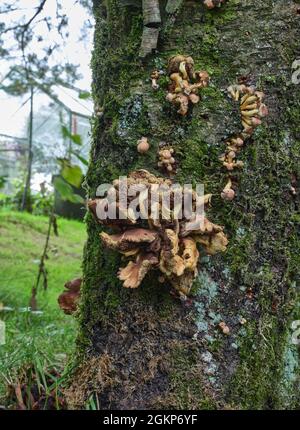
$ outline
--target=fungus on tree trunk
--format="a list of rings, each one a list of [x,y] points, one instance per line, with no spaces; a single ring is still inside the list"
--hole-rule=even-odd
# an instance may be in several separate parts
[[[82,278],[77,278],[72,280],[65,283],[64,287],[65,287],[67,291],[63,292],[58,298],[58,302],[60,307],[64,312],[66,314],[71,314],[75,312],[77,310],[78,302],[80,298],[80,290],[82,282]]]
[[[198,94],[200,89],[206,87],[209,81],[209,74],[205,71],[194,71],[194,60],[189,56],[177,55],[169,58],[168,69],[168,74],[171,82],[169,86],[169,91],[166,97],[166,100],[179,107],[177,112],[184,117],[188,112],[189,104],[193,105],[198,103],[200,99]]]
[[[185,215],[179,218],[177,214],[183,214],[184,199],[180,198],[179,207],[176,198],[176,191],[171,187],[172,181],[157,177],[145,170],[139,170],[129,173],[127,180],[127,184],[129,191],[123,214],[130,208],[134,212],[132,205],[134,204],[140,209],[136,213],[135,226],[130,226],[127,219],[119,220],[115,225],[122,231],[115,234],[109,234],[103,231],[100,235],[104,246],[119,252],[128,258],[134,257],[134,261],[130,260],[125,268],[120,268],[118,275],[125,288],[138,288],[148,271],[158,269],[180,295],[184,296],[188,294],[197,273],[197,264],[199,257],[197,243],[201,244],[205,252],[210,255],[225,251],[228,241],[221,227],[210,222],[202,213],[194,215],[192,219],[187,219]],[[90,201],[89,207],[98,222],[107,226],[107,220],[102,220],[100,213],[104,206],[109,210],[109,197]],[[201,198],[192,190],[191,195],[193,212],[198,207],[203,206],[210,201],[212,195],[207,195]],[[115,198],[120,199],[121,180],[116,180],[113,186]],[[157,203],[153,213],[153,202]],[[112,226],[115,220],[110,220]],[[116,206],[120,204],[119,199]],[[97,207],[101,208],[98,212]]]

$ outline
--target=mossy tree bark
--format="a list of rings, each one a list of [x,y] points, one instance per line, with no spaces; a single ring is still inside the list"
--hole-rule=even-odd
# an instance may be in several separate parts
[[[159,285],[155,275],[150,275],[138,290],[130,291],[123,288],[116,275],[121,262],[119,254],[103,249],[99,237],[100,227],[96,225],[90,214],[86,216],[88,236],[84,257],[84,282],[78,343],[78,367],[68,393],[70,405],[81,407],[91,395],[96,395],[101,408],[258,408],[296,408],[299,403],[298,347],[291,344],[291,321],[300,319],[297,272],[299,267],[299,240],[297,236],[299,199],[290,192],[291,182],[297,191],[297,180],[300,176],[299,159],[300,122],[299,101],[299,88],[291,82],[293,61],[299,57],[300,18],[296,3],[289,0],[230,0],[220,8],[208,11],[200,1],[160,1],[162,21],[157,52],[141,62],[138,56],[143,29],[142,1],[94,0],[94,12],[96,21],[93,63],[93,91],[95,103],[103,108],[104,116],[94,119],[91,159],[86,181],[92,199],[99,184],[108,182],[137,168],[144,168],[158,174],[156,156],[158,142],[163,141],[172,142],[180,159],[176,179],[183,183],[204,183],[206,192],[214,194],[209,216],[211,220],[224,226],[230,241],[226,254],[201,259],[198,277],[193,287],[192,305],[186,306],[171,296],[168,287]],[[224,140],[241,129],[235,105],[226,94],[226,87],[244,77],[265,93],[270,115],[243,150],[242,155],[245,167],[240,174],[237,198],[232,202],[224,203],[219,196],[226,177],[218,159],[224,148]],[[210,87],[202,91],[202,101],[184,118],[177,115],[175,110],[165,99],[167,84],[162,78],[158,92],[153,91],[149,79],[151,71],[156,68],[165,70],[168,58],[177,53],[193,56],[198,69],[207,70],[211,77]],[[136,152],[136,141],[147,135],[152,146],[146,156]],[[225,321],[231,330],[227,337],[217,329],[219,321]],[[243,317],[248,321],[243,326],[238,321]]]

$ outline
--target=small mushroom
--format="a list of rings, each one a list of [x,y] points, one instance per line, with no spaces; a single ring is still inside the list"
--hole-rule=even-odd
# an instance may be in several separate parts
[[[98,116],[100,118],[104,115],[104,111],[103,107],[97,106],[96,104],[95,108],[95,112],[96,116]]]
[[[170,58],[168,64],[168,73],[169,77],[172,73],[176,73],[180,72],[180,67],[182,70],[182,63],[185,63],[185,68],[187,73],[190,78],[193,74],[194,61],[193,61],[192,57],[188,56],[187,57],[182,55],[177,55]]]
[[[234,151],[230,151],[230,152],[220,157],[220,161],[224,162],[223,163],[223,165],[228,171],[232,171],[237,168],[242,168],[244,165],[243,161],[235,160],[236,155]]]
[[[148,139],[146,137],[142,137],[137,143],[137,151],[142,154],[146,153],[149,149],[150,145],[149,146]]]
[[[153,70],[155,71],[152,71],[151,75],[151,79],[152,89],[157,90],[159,89],[159,86],[157,82],[160,76],[160,74],[158,70]]]
[[[187,62],[183,61],[181,62],[180,62],[179,66],[179,70],[181,75],[184,80],[188,79],[188,76],[186,68],[186,63]]]
[[[215,5],[213,0],[204,0],[204,4],[208,9],[212,9],[215,8]]]
[[[225,1],[226,0],[204,0],[204,4],[208,9],[212,9],[216,7],[220,7]]]
[[[188,112],[188,104],[189,100],[188,96],[185,95],[181,93],[177,94],[176,93],[172,94],[173,93],[168,93],[166,99],[175,105],[179,105],[179,108],[177,112],[178,113],[183,116],[185,116]]]
[[[232,183],[231,179],[229,179],[226,185],[222,191],[221,195],[222,199],[227,201],[231,201],[233,200],[235,196],[235,192],[232,188]]]
[[[219,325],[218,325],[223,334],[228,335],[229,335],[230,331],[230,330],[226,323],[224,322],[220,322]]]
[[[239,136],[231,138],[230,139],[226,141],[227,149],[229,151],[234,151],[235,153],[239,152],[241,148],[244,144],[244,139],[243,139]]]
[[[193,104],[197,104],[199,102],[200,98],[197,94],[192,93],[192,94],[189,95],[189,99]]]
[[[164,147],[158,151],[158,156],[159,160],[158,163],[158,167],[162,168],[166,170],[170,173],[172,172],[174,173],[176,169],[176,161],[173,155],[174,155],[174,149],[171,147]]]
[[[209,82],[209,74],[205,71],[201,70],[203,71],[199,71],[195,72],[195,76],[197,81],[198,81],[198,84],[195,84],[192,88],[194,91],[194,88],[198,88],[207,87]]]

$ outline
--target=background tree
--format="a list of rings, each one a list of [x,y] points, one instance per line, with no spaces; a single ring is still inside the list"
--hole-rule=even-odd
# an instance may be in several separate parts
[[[143,29],[142,2],[115,0],[94,0],[94,13],[96,20],[93,65],[93,93],[96,105],[103,106],[103,116],[94,119],[90,167],[86,180],[90,197],[94,197],[98,184],[109,182],[137,168],[145,168],[157,174],[156,152],[160,141],[172,143],[180,156],[177,179],[184,183],[204,183],[206,191],[214,194],[209,216],[216,222],[223,225],[230,241],[227,253],[211,258],[205,257],[200,260],[199,275],[193,287],[190,306],[185,305],[171,295],[167,285],[159,285],[155,276],[150,275],[140,288],[129,291],[122,287],[116,276],[120,261],[119,255],[103,248],[99,238],[99,228],[89,213],[87,217],[88,238],[84,256],[84,276],[78,345],[78,365],[67,393],[69,405],[80,408],[90,396],[96,395],[101,408],[294,408],[299,406],[299,388],[298,347],[291,344],[291,321],[299,319],[299,235],[299,218],[296,211],[299,206],[299,88],[291,82],[291,65],[299,55],[299,5],[290,0],[231,0],[214,10],[207,10],[201,1],[160,1],[162,19],[157,51],[141,62],[139,52]],[[226,177],[218,158],[224,150],[224,140],[238,129],[238,118],[234,102],[227,96],[226,87],[239,81],[250,83],[265,92],[270,114],[265,123],[258,128],[243,152],[244,170],[240,173],[237,197],[233,202],[224,203],[219,196]],[[157,93],[151,89],[150,73],[155,68],[166,70],[168,58],[175,54],[192,55],[198,69],[207,70],[211,77],[210,87],[202,91],[202,101],[183,119],[166,100],[166,79],[162,78]],[[145,156],[136,151],[136,141],[147,135],[152,146]],[[225,336],[217,327],[221,320],[231,329]],[[297,194],[291,192],[291,184]]]
[[[69,22],[65,7],[71,7],[78,4],[90,10],[90,2],[86,0],[73,0],[66,2],[59,0],[52,2],[48,0],[38,0],[28,5],[28,1],[16,0],[12,2],[4,2],[0,7],[0,63],[2,71],[0,78],[0,89],[11,95],[20,96],[27,94],[31,104],[31,108],[28,138],[29,142],[27,170],[22,207],[30,209],[30,188],[34,148],[33,143],[33,104],[34,94],[38,89],[50,94],[54,85],[62,85],[73,89],[76,82],[80,77],[78,70],[78,64],[73,64],[63,56],[64,49],[66,48],[70,33]],[[91,23],[88,19],[78,31],[78,40],[84,38],[87,32],[91,27]]]

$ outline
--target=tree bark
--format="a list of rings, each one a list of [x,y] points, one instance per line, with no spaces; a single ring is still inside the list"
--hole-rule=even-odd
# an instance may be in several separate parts
[[[292,83],[292,62],[300,56],[299,4],[289,0],[233,0],[214,10],[208,11],[201,1],[160,1],[162,22],[157,52],[140,62],[138,54],[143,30],[142,3],[117,0],[93,0],[96,21],[93,63],[93,92],[96,105],[103,106],[103,116],[93,120],[93,136],[90,165],[86,180],[90,198],[94,197],[98,184],[107,183],[140,167],[158,174],[156,155],[159,142],[166,141],[174,145],[179,158],[176,180],[182,183],[204,183],[206,192],[214,194],[209,214],[210,219],[224,226],[229,239],[228,252],[212,257],[202,257],[189,304],[174,298],[167,286],[158,284],[156,275],[150,275],[136,291],[125,290],[117,278],[117,269],[122,264],[119,254],[103,249],[99,236],[100,228],[89,213],[86,218],[88,235],[83,264],[84,278],[78,342],[77,367],[67,394],[70,407],[83,407],[90,396],[96,395],[102,409],[186,408],[191,409],[282,409],[299,407],[299,348],[291,343],[291,321],[299,319],[299,239],[296,232],[299,227],[299,148],[300,132],[299,87]],[[245,166],[239,175],[237,196],[234,201],[225,203],[220,197],[220,192],[227,180],[219,159],[224,149],[224,140],[239,130],[239,121],[234,102],[227,95],[226,88],[238,80],[245,80],[265,92],[270,114],[241,152]],[[192,55],[198,69],[207,70],[211,77],[210,86],[201,92],[202,99],[186,117],[181,117],[166,99],[166,79],[162,77],[157,93],[151,87],[150,73],[154,69],[166,70],[168,58],[175,54]],[[148,137],[151,147],[146,155],[136,152],[136,143],[143,135]],[[217,326],[223,320],[231,330],[225,336]]]

